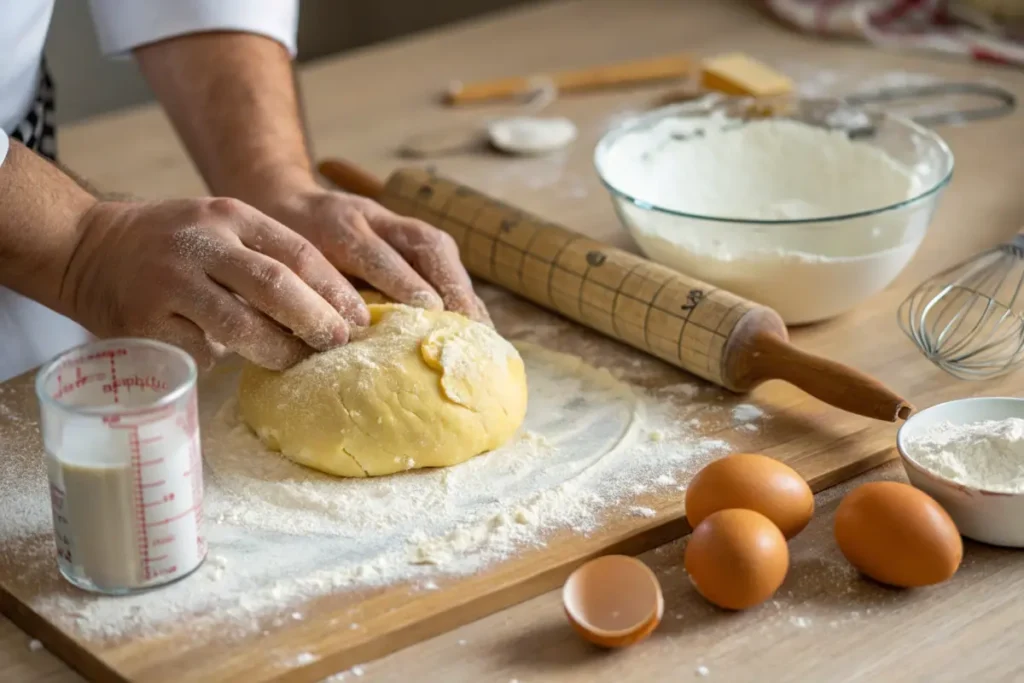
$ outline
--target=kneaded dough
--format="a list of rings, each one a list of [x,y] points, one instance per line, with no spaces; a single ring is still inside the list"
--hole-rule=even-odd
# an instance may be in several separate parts
[[[402,305],[370,303],[371,325],[346,345],[314,356],[280,373],[248,363],[243,369],[237,396],[241,416],[266,445],[298,463],[331,474],[348,477],[379,476],[416,468],[450,466],[502,445],[513,436],[525,417],[527,394],[524,364],[516,348],[491,328],[454,312],[425,310]]]

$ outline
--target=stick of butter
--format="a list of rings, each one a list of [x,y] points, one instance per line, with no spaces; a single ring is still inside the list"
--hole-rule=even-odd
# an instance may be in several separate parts
[[[793,82],[787,77],[764,64],[742,53],[733,53],[703,59],[701,63],[701,85],[706,89],[721,92],[732,95],[760,97],[774,97],[790,93],[794,87]]]

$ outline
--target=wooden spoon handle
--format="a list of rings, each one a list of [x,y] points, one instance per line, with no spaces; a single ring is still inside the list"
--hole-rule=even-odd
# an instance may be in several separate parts
[[[340,189],[355,194],[374,199],[379,197],[383,193],[384,183],[370,172],[346,161],[335,159],[321,161],[318,167],[320,174],[330,181]]]
[[[773,334],[760,334],[753,345],[758,351],[752,359],[751,378],[759,380],[780,379],[789,382],[826,403],[852,413],[891,422],[907,419],[913,411],[912,405],[876,380],[845,365],[801,351],[783,339]]]
[[[453,82],[446,95],[448,103],[454,105],[484,102],[509,98],[529,93],[541,83],[551,83],[561,92],[574,92],[663,80],[685,78],[695,73],[694,59],[684,53],[653,58],[615,64],[608,64],[533,76],[520,76],[468,83]]]

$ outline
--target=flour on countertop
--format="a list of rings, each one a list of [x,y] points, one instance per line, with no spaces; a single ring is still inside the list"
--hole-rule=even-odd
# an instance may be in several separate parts
[[[656,514],[647,496],[674,491],[708,461],[729,450],[726,441],[699,436],[697,415],[720,405],[681,397],[672,391],[638,389],[579,359],[526,344],[521,350],[528,369],[530,409],[521,435],[505,447],[455,467],[363,480],[341,480],[302,467],[266,449],[238,420],[232,398],[234,381],[209,382],[200,408],[206,475],[205,517],[210,556],[191,578],[150,593],[111,599],[87,595],[66,585],[56,574],[45,472],[38,448],[38,425],[32,420],[7,421],[4,434],[15,437],[0,461],[0,482],[7,483],[0,497],[0,542],[24,570],[22,594],[32,595],[32,608],[78,637],[97,640],[157,632],[187,621],[195,638],[212,628],[227,636],[266,632],[295,620],[296,609],[312,597],[338,592],[357,592],[392,584],[412,595],[435,589],[502,559],[539,549],[554,532],[568,529],[583,536],[599,529],[605,514],[630,507],[641,516]],[[301,653],[282,653],[280,667],[299,666]],[[666,369],[653,362],[636,364],[637,374],[653,367],[662,377]],[[655,431],[662,435],[660,442],[648,438]],[[583,353],[589,342],[575,342]]]
[[[809,628],[812,624],[812,620],[806,617],[798,616],[791,616],[789,619],[789,623],[798,628],[804,629]]]
[[[748,423],[763,417],[765,412],[755,405],[745,403],[736,405],[731,412],[734,423],[739,424]]]
[[[1002,420],[981,421],[963,424],[955,424],[947,421],[939,422],[906,439],[906,455],[915,462],[925,468],[961,484],[993,491],[1008,493],[1024,493],[1024,419],[1009,418]]]

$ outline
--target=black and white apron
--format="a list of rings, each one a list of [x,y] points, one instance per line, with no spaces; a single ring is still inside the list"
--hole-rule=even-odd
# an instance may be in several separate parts
[[[54,110],[55,101],[52,81],[44,59],[41,65],[40,74],[40,81],[37,91],[36,97],[30,110],[26,116],[10,135],[11,139],[17,140],[29,148],[52,161],[56,160],[57,155]]]

